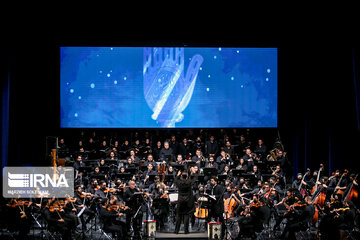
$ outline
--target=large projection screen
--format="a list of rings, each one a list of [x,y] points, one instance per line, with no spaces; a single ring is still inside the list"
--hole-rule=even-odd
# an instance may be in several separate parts
[[[277,127],[277,48],[236,48],[218,47],[214,48],[176,47],[60,47],[60,115],[62,128],[246,128]]]

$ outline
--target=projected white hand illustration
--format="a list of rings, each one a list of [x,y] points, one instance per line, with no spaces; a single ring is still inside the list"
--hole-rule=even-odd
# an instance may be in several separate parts
[[[144,96],[148,105],[153,110],[152,118],[161,124],[161,127],[175,127],[175,123],[182,121],[184,117],[182,113],[188,105],[191,99],[194,89],[198,72],[203,61],[203,57],[201,55],[197,54],[192,57],[187,70],[186,74],[184,74],[184,48],[144,48],[143,61]]]

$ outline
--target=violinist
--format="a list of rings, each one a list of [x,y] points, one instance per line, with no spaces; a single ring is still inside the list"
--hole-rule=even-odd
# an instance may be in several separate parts
[[[160,181],[160,178],[157,174],[154,178],[154,182],[149,186],[148,191],[151,195],[152,193],[156,188],[158,183],[159,185]]]
[[[116,233],[117,235],[117,239],[122,239],[126,238],[126,234],[127,235],[125,226],[119,221],[115,220],[120,216],[124,216],[124,213],[115,211],[110,208],[108,208],[109,206],[109,200],[105,198],[101,200],[101,207],[99,213],[101,221],[102,219],[103,227],[104,231],[108,232],[112,232],[113,236],[113,238]]]
[[[259,191],[263,189],[263,183],[260,179],[259,181],[258,179],[257,184],[251,191],[245,193],[241,193],[240,196],[243,197],[247,197],[251,196],[251,197],[255,194],[257,194],[261,192]],[[238,186],[239,190],[241,187],[239,184]],[[239,181],[240,183],[240,180]],[[245,181],[244,182],[245,184]]]
[[[63,207],[60,203],[59,201],[55,200],[55,197],[51,198],[53,199],[48,199],[48,201],[46,207],[44,208],[43,215],[45,219],[48,224],[48,229],[51,231],[56,231],[61,233],[63,239],[69,240],[72,239],[71,236],[71,230],[73,227],[71,226],[69,221],[65,220],[64,216],[65,214]]]
[[[7,204],[6,213],[7,223],[10,229],[14,231],[19,231],[19,239],[26,239],[27,235],[30,231],[31,226],[32,222],[31,213],[31,202],[28,200],[23,199],[19,198],[14,198],[10,200],[11,201]]]
[[[263,199],[268,204],[266,205],[272,206],[275,202],[276,204],[275,200],[277,199],[277,194],[274,188],[270,187],[271,186],[267,183],[265,183],[264,186],[263,190],[258,193],[260,193],[259,197]]]
[[[79,216],[82,226],[82,230],[84,234],[86,231],[86,226],[91,220],[91,219],[95,217],[95,212],[86,207],[86,206],[89,202],[89,199],[87,194],[82,191],[82,187],[80,186],[76,186],[75,189],[74,198],[75,200],[74,205],[76,209],[76,213],[78,214],[81,210],[82,212],[83,213]],[[84,218],[85,214],[87,217],[87,219]]]
[[[168,210],[169,206],[168,204],[169,198],[167,192],[162,184],[158,181],[155,184],[154,182],[155,186],[150,193],[150,189],[149,187],[149,192],[153,197],[153,206],[152,204],[153,209],[153,213],[159,230],[164,230],[165,224],[164,224],[168,215],[169,209]]]
[[[108,192],[110,191],[107,191],[106,182],[102,180],[101,182],[100,180],[100,189],[99,189],[95,192],[95,196],[98,197],[102,198],[106,198],[112,194]]]
[[[295,198],[299,198],[299,201],[290,207],[293,211],[296,217],[288,219],[288,221],[282,234],[282,239],[296,239],[295,233],[299,231],[305,231],[308,227],[309,224],[311,224],[313,216],[315,212],[315,209],[313,205],[312,206],[311,196],[306,196],[304,200],[300,199],[302,198],[301,194],[297,194]]]
[[[262,207],[262,204],[259,199],[257,194],[254,194],[252,199],[249,205],[245,207],[245,208],[240,214],[240,216],[238,222],[240,229],[239,237],[243,235],[254,235],[254,230],[253,230],[257,224],[256,222],[258,219],[258,215],[260,208],[261,205]],[[255,236],[251,236],[254,237],[255,239]]]
[[[91,179],[91,181],[86,191],[87,192],[94,195],[97,190],[101,188],[99,187],[97,179]]]
[[[140,191],[139,189],[135,187],[135,181],[131,179],[128,183],[128,187],[125,192],[123,200],[127,203],[126,204],[130,209],[128,213],[127,215],[126,213],[126,228],[130,230],[130,224],[132,220],[132,218],[136,213],[142,202],[140,200],[143,198],[136,197],[135,193],[139,193]],[[133,227],[135,235],[139,236],[139,234],[141,227],[142,213],[143,212],[139,211],[135,219],[133,219]]]

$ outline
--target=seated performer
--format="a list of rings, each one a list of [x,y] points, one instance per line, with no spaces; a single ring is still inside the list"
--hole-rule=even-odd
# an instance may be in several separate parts
[[[119,221],[115,220],[120,216],[122,216],[125,214],[122,212],[113,211],[111,208],[108,208],[109,203],[109,199],[102,199],[101,202],[101,207],[99,213],[101,221],[102,219],[103,226],[102,226],[105,232],[109,232],[113,233],[113,237],[116,233],[117,235],[117,239],[124,239],[126,236],[126,229],[124,225]]]

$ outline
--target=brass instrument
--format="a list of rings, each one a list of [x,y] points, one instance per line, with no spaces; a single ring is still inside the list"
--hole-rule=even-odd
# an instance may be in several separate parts
[[[267,155],[266,159],[269,161],[277,161],[276,149],[272,149],[271,151],[270,149],[270,154]]]
[[[205,161],[205,157],[202,155],[201,154],[200,159],[201,161]]]
[[[230,158],[230,154],[228,153],[227,152],[225,156],[226,160],[229,160]]]

